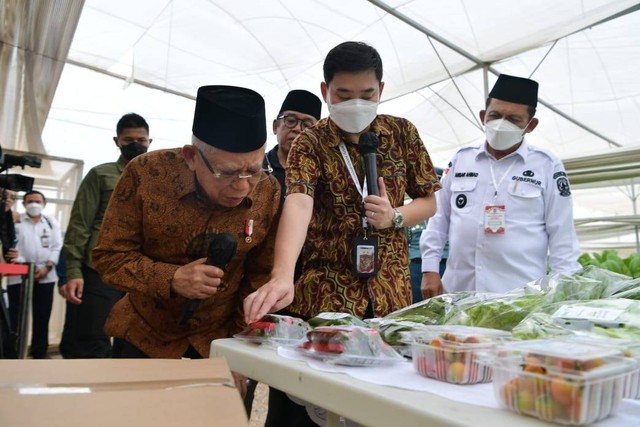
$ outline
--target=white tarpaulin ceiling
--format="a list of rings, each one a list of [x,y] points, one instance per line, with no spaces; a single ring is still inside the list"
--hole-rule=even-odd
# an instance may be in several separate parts
[[[549,148],[564,159],[625,151],[622,161],[640,162],[640,131],[640,2],[627,0],[440,0],[278,0],[86,0],[66,62],[168,92],[178,98],[193,98],[199,86],[207,84],[229,84],[249,87],[261,93],[267,101],[268,118],[274,117],[282,99],[290,89],[304,88],[319,94],[323,58],[332,47],[345,40],[365,41],[377,48],[383,59],[385,88],[380,111],[405,116],[416,124],[435,163],[444,166],[459,147],[482,140],[482,131],[476,116],[483,107],[486,87],[492,85],[498,72],[531,77],[540,83],[539,127],[530,135],[530,142]],[[614,186],[592,190],[575,189],[576,218],[635,215],[633,199],[638,192],[638,173]],[[590,232],[607,245],[636,246],[632,227],[628,226],[608,234]]]

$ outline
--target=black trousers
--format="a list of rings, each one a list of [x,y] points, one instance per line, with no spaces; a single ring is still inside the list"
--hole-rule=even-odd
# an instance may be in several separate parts
[[[36,359],[41,359],[46,358],[48,347],[49,322],[52,309],[53,300],[54,282],[48,283],[34,283],[33,287],[32,302],[32,331],[30,356]],[[7,290],[9,301],[9,316],[13,330],[17,330],[20,310],[20,294],[22,285],[9,285]]]
[[[124,293],[104,283],[96,271],[83,263],[82,270],[84,285],[82,303],[78,305],[66,302],[65,322],[60,347],[61,355],[65,358],[110,358],[112,354],[111,338],[105,334],[104,329],[105,322],[114,304],[123,297]]]
[[[113,351],[113,358],[150,358],[148,355],[127,341],[119,338],[114,338]],[[183,357],[193,359],[202,359],[203,357],[190,345],[183,355]]]

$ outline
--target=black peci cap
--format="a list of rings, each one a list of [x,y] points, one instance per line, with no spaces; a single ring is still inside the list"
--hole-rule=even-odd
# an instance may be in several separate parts
[[[304,90],[292,90],[287,95],[282,105],[278,115],[285,111],[294,111],[312,116],[318,120],[320,120],[321,114],[322,103],[319,97],[308,91]]]
[[[194,136],[207,144],[226,151],[240,153],[255,151],[265,144],[267,137],[266,128],[265,105],[263,97],[255,91],[238,86],[202,86],[198,90],[192,130]]]
[[[489,97],[509,102],[527,105],[536,108],[538,99],[538,83],[535,81],[530,79],[501,74],[498,78],[489,95]]]

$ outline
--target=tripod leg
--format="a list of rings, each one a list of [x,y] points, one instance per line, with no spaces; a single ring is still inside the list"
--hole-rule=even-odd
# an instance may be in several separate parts
[[[13,359],[17,358],[16,345],[16,334],[11,321],[5,299],[6,290],[0,287],[0,359]]]

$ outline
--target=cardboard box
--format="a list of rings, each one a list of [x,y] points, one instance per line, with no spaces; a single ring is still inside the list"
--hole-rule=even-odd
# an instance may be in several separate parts
[[[234,385],[228,366],[223,358],[195,360],[133,359],[0,360],[0,426],[13,427],[31,426],[63,427],[90,426],[94,427],[133,426],[139,427],[188,426],[224,426],[235,427],[248,426],[248,421],[240,395]]]

